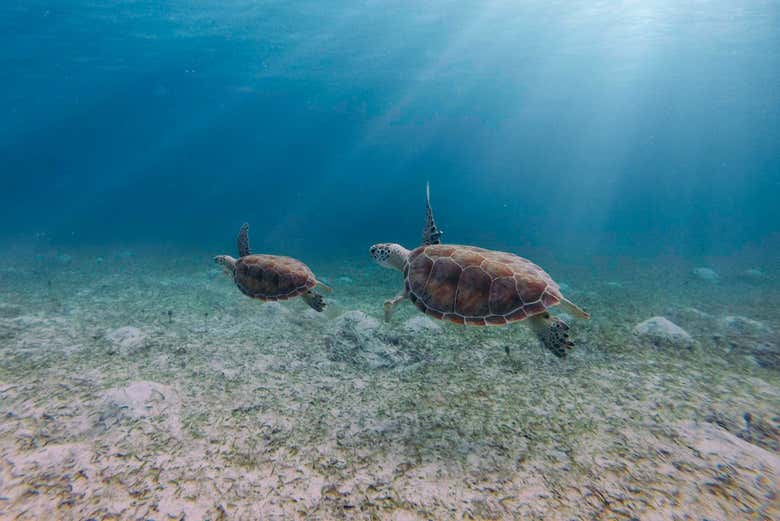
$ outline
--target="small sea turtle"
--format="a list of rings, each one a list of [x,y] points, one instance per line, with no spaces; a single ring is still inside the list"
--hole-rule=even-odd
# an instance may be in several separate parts
[[[540,267],[528,260],[513,254],[470,246],[441,244],[440,238],[443,233],[436,227],[430,203],[430,189],[426,186],[426,222],[423,232],[423,244],[411,252],[399,244],[383,243],[371,246],[370,255],[381,266],[398,270],[404,273],[404,289],[398,296],[385,302],[385,319],[389,321],[397,304],[408,297],[421,311],[434,318],[446,320],[456,323],[475,326],[504,325],[514,321],[526,320],[543,344],[558,357],[564,357],[574,344],[569,340],[568,326],[564,321],[548,312],[547,308],[560,304],[568,313],[587,320],[590,315],[563,296],[557,283]]]
[[[247,296],[264,301],[272,301],[285,300],[299,296],[311,307],[320,313],[326,306],[322,296],[311,290],[317,285],[329,293],[332,289],[316,279],[310,268],[300,261],[290,257],[271,255],[250,254],[248,235],[249,226],[245,223],[241,228],[237,239],[239,255],[238,259],[225,255],[215,256],[215,262],[224,266],[232,276],[238,288]]]

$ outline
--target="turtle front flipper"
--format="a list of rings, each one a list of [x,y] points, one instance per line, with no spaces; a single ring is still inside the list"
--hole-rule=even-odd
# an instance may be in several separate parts
[[[244,223],[241,227],[237,239],[237,244],[239,255],[239,257],[242,257],[250,255],[249,241],[248,236],[248,231],[249,227],[248,223]]]
[[[326,304],[322,296],[310,290],[302,295],[303,300],[311,307],[316,311],[321,312],[325,309]]]
[[[570,341],[568,332],[569,326],[561,319],[545,312],[528,318],[528,322],[531,328],[545,347],[554,353],[558,358],[564,358],[575,345]]]
[[[429,245],[440,244],[440,238],[443,234],[443,232],[437,228],[430,203],[430,193],[429,184],[426,182],[426,221],[423,233],[423,245]]]

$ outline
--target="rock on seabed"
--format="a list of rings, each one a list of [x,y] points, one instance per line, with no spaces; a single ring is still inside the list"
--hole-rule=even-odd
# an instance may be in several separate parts
[[[693,339],[689,333],[666,318],[660,316],[656,316],[642,322],[635,326],[633,331],[637,336],[648,339],[656,343],[660,342],[678,346],[689,346],[693,343]]]
[[[768,333],[769,329],[766,325],[758,321],[742,316],[724,316],[718,320],[718,324],[726,333],[734,335],[746,335],[764,333]]]
[[[115,347],[126,352],[133,351],[141,348],[146,345],[147,335],[140,329],[130,326],[124,326],[107,333],[106,337],[112,344]]]
[[[405,332],[412,334],[436,333],[442,330],[441,326],[425,316],[416,316],[405,321],[401,327]]]
[[[330,359],[349,363],[371,369],[389,368],[414,362],[414,356],[401,347],[389,344],[379,333],[381,325],[379,320],[357,310],[352,310],[341,315],[334,322],[334,333],[327,343]]]
[[[710,268],[704,267],[698,267],[692,270],[692,274],[698,278],[705,281],[712,282],[718,282],[720,278],[717,272]]]
[[[380,322],[376,319],[359,310],[351,310],[338,317],[335,322],[336,328],[341,332],[348,330],[352,330],[356,333],[363,336],[370,336],[380,327]]]
[[[761,270],[757,268],[752,268],[746,270],[742,272],[742,276],[748,279],[755,281],[761,281],[767,279],[767,275]]]

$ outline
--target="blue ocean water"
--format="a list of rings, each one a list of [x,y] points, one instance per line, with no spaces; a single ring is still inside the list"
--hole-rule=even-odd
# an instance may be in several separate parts
[[[770,521],[780,519],[780,6],[779,0],[386,0],[2,0],[0,4],[0,520],[517,520],[690,519]],[[425,218],[425,184],[445,244],[410,252],[396,244],[419,245]],[[294,256],[312,268],[287,259],[239,255],[235,236],[246,221],[252,252]],[[495,252],[450,246],[455,243],[511,252],[537,263]]]
[[[780,171],[780,7],[776,1],[518,2],[222,1],[12,0],[0,4],[0,111],[0,240],[9,243],[43,236],[54,245],[165,244],[206,251],[228,249],[241,222],[252,222],[256,249],[326,256],[361,256],[374,241],[399,241],[413,247],[420,239],[424,182],[431,181],[434,208],[449,241],[509,249],[539,248],[553,255],[650,256],[673,254],[689,258],[744,255],[763,263],[778,258]]]

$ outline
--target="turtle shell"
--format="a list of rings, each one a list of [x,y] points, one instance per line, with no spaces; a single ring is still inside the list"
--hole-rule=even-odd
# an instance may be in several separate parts
[[[433,317],[467,325],[502,325],[544,312],[547,308],[558,304],[562,298],[559,287],[543,269],[530,261],[513,254],[468,246],[438,244],[419,247],[412,251],[404,268],[405,286],[409,297],[420,310]]]
[[[286,300],[301,295],[316,285],[317,281],[312,271],[303,263],[293,258],[281,256],[267,255],[249,255],[240,258],[236,261],[234,275],[235,283],[242,292],[250,297],[266,301]]]

